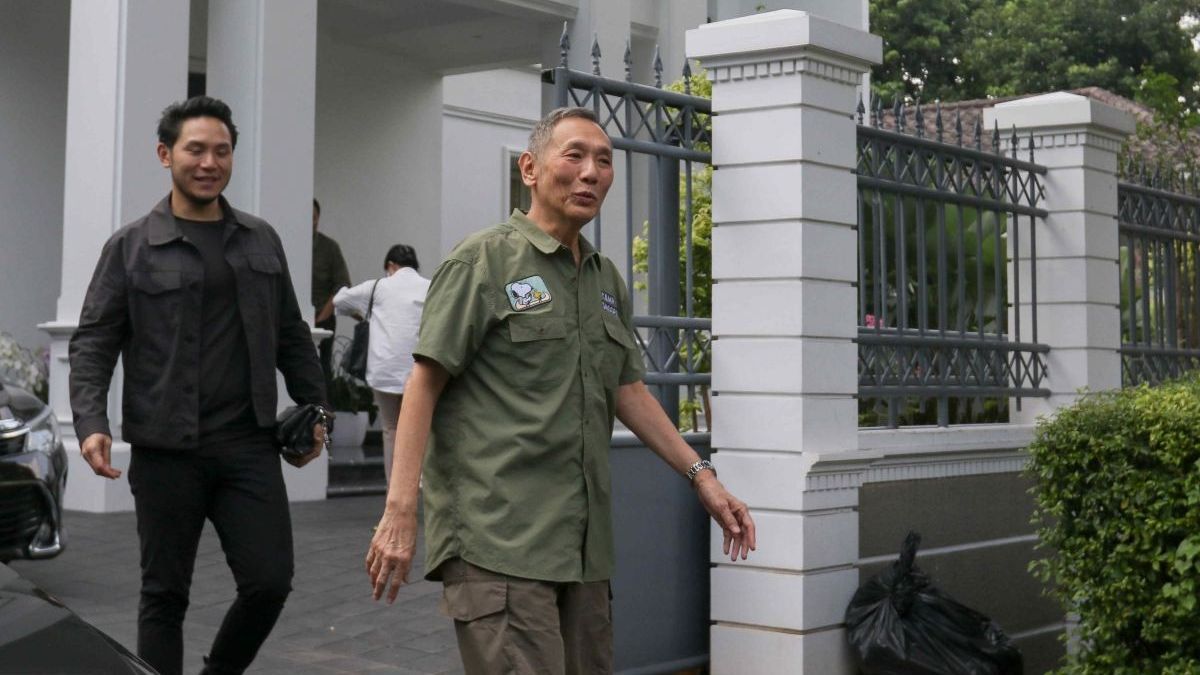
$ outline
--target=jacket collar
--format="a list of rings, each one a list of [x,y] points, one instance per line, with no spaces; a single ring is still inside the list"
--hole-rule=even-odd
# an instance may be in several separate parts
[[[182,238],[183,234],[171,209],[170,202],[171,197],[170,193],[149,212],[147,219],[149,244],[158,246]],[[232,208],[228,202],[223,196],[219,196],[218,200],[226,222],[232,222],[243,228],[253,229],[258,227],[258,222],[250,218],[245,214]]]
[[[545,254],[552,254],[561,247],[565,248],[563,244],[540,228],[522,212],[515,208],[508,222],[540,251]],[[579,242],[581,260],[587,261],[596,251],[587,239],[580,233]]]

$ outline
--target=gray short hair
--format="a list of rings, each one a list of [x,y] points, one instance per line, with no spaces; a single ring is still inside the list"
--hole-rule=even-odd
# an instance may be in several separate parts
[[[573,118],[585,119],[599,125],[599,120],[596,114],[590,109],[579,107],[560,107],[549,112],[535,124],[529,137],[527,149],[536,159],[549,142],[555,127],[563,120]]]

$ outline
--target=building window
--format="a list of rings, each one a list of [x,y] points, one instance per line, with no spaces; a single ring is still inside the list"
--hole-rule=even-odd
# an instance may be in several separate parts
[[[522,181],[517,161],[522,152],[508,150],[507,154],[508,172],[508,213],[514,208],[518,208],[523,212],[528,213],[532,203],[531,191]]]

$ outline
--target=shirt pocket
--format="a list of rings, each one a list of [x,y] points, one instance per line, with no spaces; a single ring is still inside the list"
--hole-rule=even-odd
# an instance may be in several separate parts
[[[147,295],[156,296],[178,291],[182,286],[182,278],[181,271],[177,269],[143,268],[135,268],[131,275],[131,283],[134,288]]]
[[[136,328],[144,328],[150,325],[161,325],[165,322],[177,321],[183,294],[183,276],[181,270],[177,269],[144,267],[133,269],[130,276],[130,284],[134,292],[130,300],[130,314]]]
[[[549,389],[575,373],[576,369],[567,357],[566,325],[562,317],[536,314],[513,314],[506,322],[509,336],[507,360],[511,363],[510,379],[519,387],[536,390]]]
[[[605,329],[606,341],[603,349],[602,378],[607,389],[615,389],[619,384],[620,377],[631,352],[636,352],[640,355],[640,350],[636,345],[634,338],[619,318],[605,316],[603,322]]]
[[[132,291],[129,296],[129,313],[133,337],[125,363],[126,372],[135,380],[147,379],[154,370],[170,360],[184,309],[182,304],[184,295],[182,273],[180,269],[148,267],[136,267],[130,273],[129,281]]]
[[[276,300],[279,296],[279,285],[282,274],[282,266],[278,257],[270,254],[251,254],[246,256],[246,264],[250,271],[248,282],[244,289],[239,286],[239,297],[243,297],[250,302],[252,307],[258,311],[270,311],[278,305]]]
[[[251,270],[259,273],[271,275],[279,275],[282,271],[282,267],[278,258],[273,255],[255,254],[247,255],[247,263]]]

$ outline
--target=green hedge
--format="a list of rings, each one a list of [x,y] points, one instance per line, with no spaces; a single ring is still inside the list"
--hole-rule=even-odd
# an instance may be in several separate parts
[[[1035,521],[1046,557],[1033,563],[1032,571],[1054,588],[1066,611],[1078,615],[1080,648],[1058,673],[1108,675],[1171,673],[1200,673],[1200,510],[1200,379],[1192,378],[1151,388],[1146,386],[1090,396],[1040,423],[1031,449],[1031,470],[1037,482]]]

